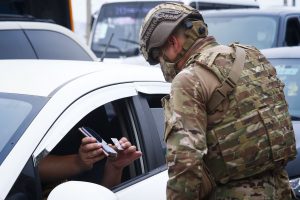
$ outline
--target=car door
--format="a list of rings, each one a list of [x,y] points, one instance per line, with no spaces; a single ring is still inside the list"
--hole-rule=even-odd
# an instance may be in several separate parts
[[[77,135],[80,133],[76,129],[83,124],[103,133],[102,137],[109,142],[111,137],[126,137],[143,152],[143,156],[127,167],[124,170],[121,184],[112,189],[114,192],[119,193],[121,198],[132,197],[132,193],[127,192],[126,188],[131,188],[137,185],[148,185],[139,189],[140,193],[150,197],[154,193],[148,190],[149,187],[159,186],[156,179],[164,179],[160,182],[163,186],[166,179],[166,173],[160,173],[166,169],[165,165],[162,135],[159,131],[163,129],[163,121],[160,123],[155,122],[153,112],[150,105],[155,99],[156,105],[160,98],[169,92],[170,86],[168,83],[146,82],[147,83],[140,82],[138,83],[127,83],[114,85],[98,89],[83,96],[67,108],[50,128],[46,135],[34,153],[33,157],[36,164],[48,154],[58,149],[62,149],[62,147],[58,147],[62,141],[68,138],[68,134],[73,131]],[[160,112],[160,119],[162,119],[161,103],[159,106]],[[160,193],[164,192],[164,187],[160,187]],[[69,148],[67,145],[63,147]],[[157,124],[160,124],[160,129]]]

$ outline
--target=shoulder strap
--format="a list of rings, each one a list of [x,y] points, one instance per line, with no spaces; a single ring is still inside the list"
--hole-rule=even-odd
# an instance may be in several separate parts
[[[234,88],[235,88],[238,81],[242,72],[244,66],[246,53],[245,50],[240,47],[233,45],[233,48],[234,46],[236,51],[235,54],[235,59],[232,67],[228,75],[228,76],[221,84],[213,93],[207,105],[208,111],[208,113],[212,113],[221,103]]]

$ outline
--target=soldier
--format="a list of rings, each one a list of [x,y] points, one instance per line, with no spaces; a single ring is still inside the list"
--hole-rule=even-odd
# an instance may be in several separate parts
[[[147,61],[152,65],[160,63],[166,81],[172,82],[170,95],[162,99],[163,106],[165,110],[165,140],[167,144],[167,151],[166,156],[168,167],[169,179],[167,185],[167,199],[232,199],[236,200],[245,199],[292,199],[288,176],[284,168],[288,161],[294,158],[296,154],[294,133],[283,90],[284,85],[276,76],[276,70],[255,47],[237,44],[226,46],[218,44],[213,36],[207,36],[208,30],[200,12],[191,7],[176,3],[163,3],[150,10],[146,17],[140,32],[140,50]]]

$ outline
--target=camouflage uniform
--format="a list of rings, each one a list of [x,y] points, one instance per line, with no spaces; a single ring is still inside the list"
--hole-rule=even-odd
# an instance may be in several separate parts
[[[162,101],[165,111],[165,137],[167,144],[167,158],[169,177],[167,185],[167,193],[168,199],[204,199],[202,194],[207,188],[206,183],[211,182],[216,186],[207,199],[216,199],[220,200],[231,199],[239,200],[244,199],[291,199],[291,191],[288,176],[284,168],[287,160],[274,164],[274,161],[264,157],[265,152],[269,155],[271,150],[266,142],[274,142],[273,147],[281,145],[285,146],[282,151],[287,154],[292,154],[291,159],[295,154],[295,140],[283,93],[283,84],[277,79],[275,70],[257,49],[243,46],[246,53],[245,65],[240,79],[236,88],[227,100],[223,102],[214,112],[208,112],[207,105],[213,92],[228,74],[235,58],[234,52],[200,54],[206,49],[218,45],[211,36],[198,41],[200,47],[196,51],[183,70],[176,75],[172,83],[170,96],[165,97]],[[281,128],[275,125],[270,128],[276,130],[282,128],[287,130],[279,131],[274,140],[268,140],[264,137],[258,137],[266,128],[259,122],[252,122],[256,117],[238,121],[243,115],[248,116],[257,105],[263,104],[262,109],[275,102],[282,102],[279,109],[267,110],[273,115],[280,115]],[[246,170],[250,162],[255,162],[254,168]],[[247,165],[236,166],[240,162]],[[221,127],[218,132],[217,127]],[[276,152],[272,153],[274,157]]]
[[[162,100],[165,111],[165,138],[167,145],[167,158],[169,177],[167,185],[167,199],[216,199],[221,200],[230,199],[234,200],[247,199],[291,199],[291,190],[287,174],[284,168],[287,162],[295,157],[296,153],[294,133],[283,91],[284,84],[277,78],[275,69],[256,48],[237,44],[227,46],[219,45],[212,36],[207,36],[208,30],[201,13],[192,7],[181,4],[172,2],[159,5],[152,9],[146,16],[140,32],[140,50],[147,62],[152,65],[159,63],[166,80],[172,83],[170,95]],[[173,53],[165,53],[170,47]],[[180,37],[178,30],[182,31]],[[180,40],[176,38],[185,38]]]

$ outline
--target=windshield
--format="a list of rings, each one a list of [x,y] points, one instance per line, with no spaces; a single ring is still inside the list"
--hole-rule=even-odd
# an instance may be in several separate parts
[[[293,116],[294,120],[300,120],[300,106],[299,102],[300,96],[300,78],[299,80],[300,74],[300,59],[269,59],[271,63],[275,66],[277,73],[277,74],[281,80],[285,83],[285,89],[284,87],[285,96],[287,100],[289,107],[289,111],[292,116]]]
[[[45,99],[41,97],[36,97],[20,95],[0,93],[0,165],[2,162],[14,146],[23,133],[29,125],[32,120],[36,115],[38,111],[42,108],[42,105],[44,105]]]
[[[135,56],[139,54],[139,33],[141,25],[145,16],[149,10],[158,4],[163,2],[138,2],[133,2],[104,4],[101,9],[96,24],[94,28],[92,42],[91,47],[92,49],[98,57],[101,57],[104,50],[107,47],[106,57],[113,58],[122,57]],[[111,37],[110,46],[108,44]]]
[[[277,29],[278,31],[276,18],[265,16],[238,16],[222,16],[216,17],[204,16],[204,19],[208,26],[209,35],[211,35],[215,37],[217,41],[221,44],[227,45],[234,42],[238,42],[242,44],[252,45],[259,49],[268,48],[274,47],[276,45]]]

